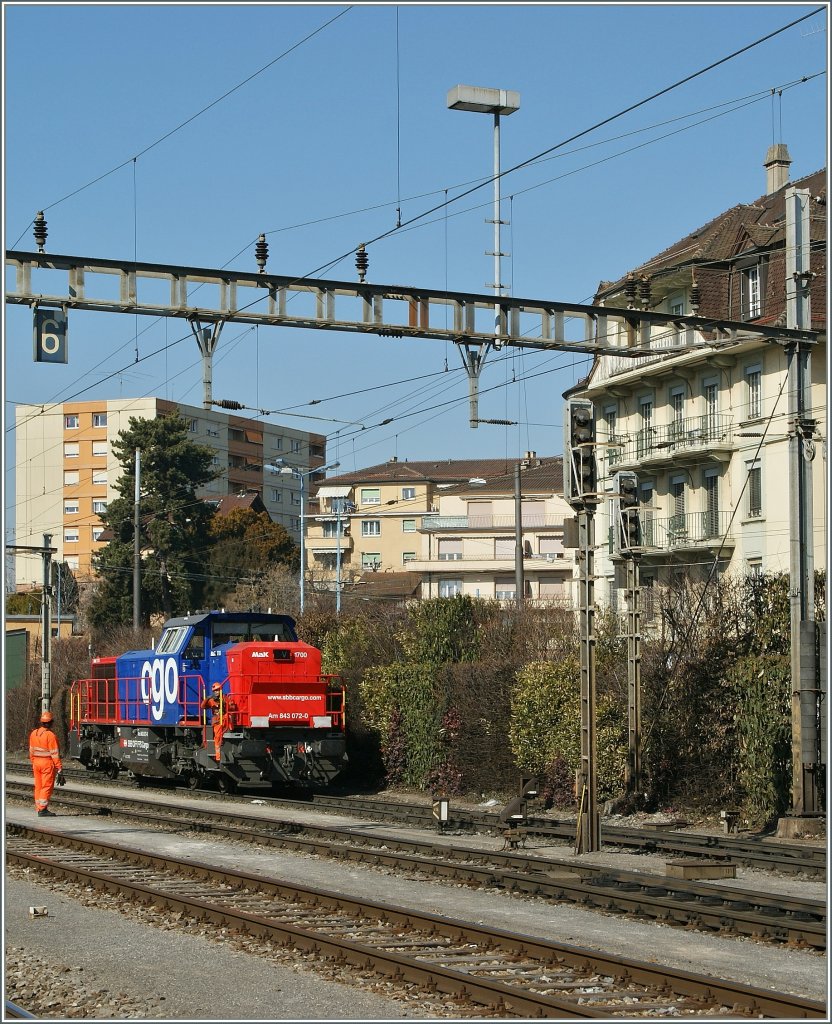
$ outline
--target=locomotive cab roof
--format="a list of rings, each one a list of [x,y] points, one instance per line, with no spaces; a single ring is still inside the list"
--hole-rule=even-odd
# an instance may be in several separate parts
[[[164,623],[163,629],[182,625],[195,626],[202,623],[215,622],[225,622],[235,624],[279,624],[288,625],[294,633],[296,622],[291,616],[286,615],[253,611],[241,612],[228,612],[215,610],[201,611],[181,617],[175,617],[168,620]]]

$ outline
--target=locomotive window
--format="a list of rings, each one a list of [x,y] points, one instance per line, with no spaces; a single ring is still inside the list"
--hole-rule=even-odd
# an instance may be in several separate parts
[[[202,660],[204,656],[204,631],[200,629],[196,629],[183,653],[183,657],[192,660]]]
[[[294,642],[297,638],[288,623],[266,623],[255,620],[249,623],[232,623],[214,622],[213,627],[213,646],[233,642],[249,641],[262,642]]]
[[[175,653],[181,646],[188,631],[188,626],[180,626],[164,630],[156,650],[156,654],[166,654]]]

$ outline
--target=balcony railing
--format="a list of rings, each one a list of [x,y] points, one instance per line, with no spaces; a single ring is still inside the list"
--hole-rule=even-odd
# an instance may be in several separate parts
[[[608,466],[620,467],[652,460],[669,460],[678,455],[687,453],[696,454],[716,448],[729,448],[733,445],[732,432],[732,416],[707,415],[685,418],[666,425],[644,428],[629,436],[618,435],[619,447],[608,449]]]
[[[647,553],[725,543],[731,547],[735,546],[730,526],[732,511],[701,511],[658,518],[650,507],[641,507],[640,512],[642,535],[642,550]],[[609,532],[609,552],[617,554],[618,548],[613,528]]]
[[[514,515],[453,516],[423,515],[421,530],[428,532],[453,531],[512,530],[516,527]],[[540,528],[563,528],[564,516],[541,513],[529,513],[522,516],[522,526],[529,529]]]

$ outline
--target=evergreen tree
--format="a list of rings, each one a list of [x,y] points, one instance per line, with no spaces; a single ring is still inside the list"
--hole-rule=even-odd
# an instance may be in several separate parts
[[[115,488],[120,496],[110,502],[101,519],[114,536],[95,558],[95,567],[100,579],[87,611],[93,627],[128,623],[132,620],[133,598],[135,450],[141,451],[140,487],[141,612],[144,625],[153,613],[163,612],[166,618],[200,605],[204,584],[205,546],[214,509],[196,496],[196,491],[218,475],[211,467],[214,450],[189,441],[186,421],[177,413],[153,419],[129,418],[129,428],[120,432],[112,447],[123,470]]]
[[[209,528],[212,545],[207,561],[207,574],[209,578],[206,591],[206,602],[213,606],[227,603],[226,598],[241,584],[254,587],[270,569],[279,564],[297,569],[297,549],[286,529],[280,524],[273,521],[266,511],[258,512],[250,508],[237,508],[224,515],[215,515]]]

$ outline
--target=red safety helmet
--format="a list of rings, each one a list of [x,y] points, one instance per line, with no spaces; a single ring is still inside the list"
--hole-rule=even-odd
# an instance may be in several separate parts
[[[54,717],[51,711],[47,710],[41,714],[40,719],[40,723],[45,724],[53,723]]]

